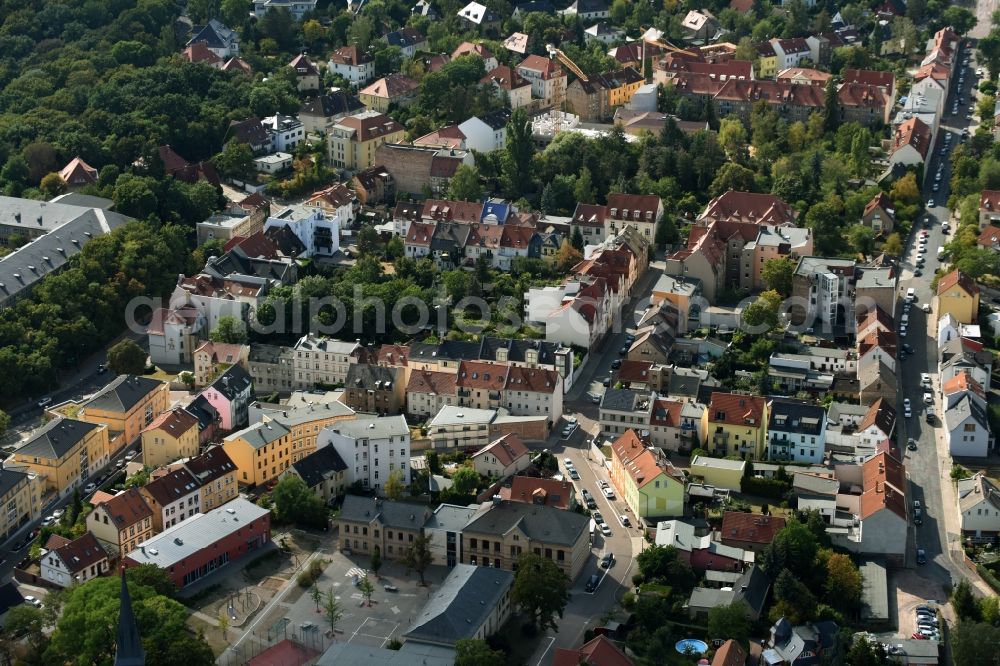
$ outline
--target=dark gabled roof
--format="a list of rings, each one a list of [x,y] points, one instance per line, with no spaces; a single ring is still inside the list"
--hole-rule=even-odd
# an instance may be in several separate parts
[[[237,468],[222,446],[216,446],[207,449],[202,453],[184,463],[184,467],[203,485],[222,477],[231,472],[235,472]]]
[[[192,37],[186,44],[189,45],[199,42],[204,42],[209,48],[227,48],[236,38],[234,31],[215,19],[211,19],[206,25],[197,25],[193,26]]]
[[[28,477],[28,473],[5,468],[0,465],[0,497],[6,496],[8,492],[15,488]]]
[[[348,371],[345,382],[345,389],[387,390],[391,388],[398,378],[394,368],[359,363],[350,365]]]
[[[163,386],[163,382],[149,378],[130,375],[123,375],[116,378],[90,400],[83,405],[84,409],[94,409],[126,413],[152,392]]]
[[[499,109],[480,116],[480,119],[492,129],[496,131],[506,127],[511,117],[511,112],[507,109]]]
[[[346,470],[347,466],[333,446],[323,446],[312,453],[297,461],[292,463],[292,466],[305,483],[307,487],[312,488],[323,482],[326,473]]]
[[[199,394],[185,409],[198,419],[199,430],[203,430],[219,420],[219,414],[215,407],[202,395]]]
[[[119,531],[152,516],[152,511],[137,488],[132,487],[127,489],[103,503],[104,509],[112,520]]]
[[[426,41],[426,37],[413,27],[407,27],[386,34],[385,39],[390,46],[396,46],[404,48],[416,45]]]
[[[10,608],[24,603],[24,598],[19,591],[15,584],[12,581],[0,586],[0,615],[5,614]]]
[[[451,340],[447,340],[440,343],[437,348],[437,358],[442,358],[450,360],[478,360],[481,343],[477,342]]]
[[[107,554],[101,546],[96,537],[88,531],[78,538],[54,549],[54,551],[66,566],[70,574],[74,574],[94,564],[107,559]]]
[[[33,434],[26,444],[20,447],[17,451],[18,455],[42,458],[57,459],[61,458],[92,431],[100,427],[99,425],[61,417],[57,417],[44,426]],[[4,470],[4,475],[8,474],[8,470]]]
[[[260,119],[255,116],[242,121],[231,120],[226,139],[231,138],[239,142],[253,145],[266,144],[270,142],[270,138]]]
[[[180,468],[153,480],[143,487],[141,491],[149,496],[162,507],[190,494],[198,492],[201,484],[186,468]]]
[[[787,433],[794,433],[815,436],[820,435],[824,429],[825,421],[825,409],[821,406],[801,401],[782,399],[773,399],[769,405],[769,429]]]
[[[425,643],[451,645],[462,639],[473,638],[501,602],[513,583],[514,573],[491,567],[482,567],[458,563],[450,572],[440,588],[428,601],[410,629],[403,635],[406,640]]]
[[[419,529],[423,526],[427,518],[431,514],[430,509],[426,505],[414,503],[379,499],[347,494],[341,508],[340,519],[351,522],[368,523],[378,520],[387,528]]]
[[[348,94],[345,90],[338,90],[326,94],[309,98],[300,107],[299,115],[330,117],[341,115],[346,116],[361,110],[365,107],[356,96]]]
[[[744,601],[759,617],[763,612],[764,606],[770,586],[770,580],[766,574],[755,565],[751,565],[741,576],[733,586],[735,598]]]
[[[249,387],[252,387],[252,379],[248,372],[240,365],[233,365],[215,380],[211,385],[212,388],[222,394],[230,400],[234,399]]]
[[[503,502],[492,507],[482,515],[471,522],[466,528],[466,532],[501,536],[518,526],[532,540],[546,543],[570,546],[574,545],[582,533],[588,529],[589,517],[577,513],[546,506],[513,502]]]

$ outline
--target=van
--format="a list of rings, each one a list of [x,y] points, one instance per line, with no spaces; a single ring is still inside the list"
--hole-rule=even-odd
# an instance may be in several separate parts
[[[915,289],[912,287],[907,290],[906,295],[906,299],[909,303],[910,302],[914,301],[915,297]]]

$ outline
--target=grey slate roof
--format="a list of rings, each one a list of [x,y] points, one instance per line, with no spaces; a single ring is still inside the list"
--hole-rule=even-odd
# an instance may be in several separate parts
[[[413,625],[404,635],[404,640],[435,644],[452,645],[460,640],[475,637],[485,621],[500,603],[513,584],[514,576],[513,572],[490,567],[482,567],[464,564],[456,564],[438,591],[427,603]]]
[[[185,409],[198,419],[199,430],[203,430],[219,420],[219,414],[215,407],[211,405],[205,397],[199,394]]]
[[[90,400],[83,405],[84,409],[88,408],[126,413],[154,390],[163,385],[161,381],[148,378],[130,375],[121,375],[106,386]]]
[[[209,48],[226,48],[234,41],[238,41],[234,32],[216,19],[212,19],[205,25],[199,25],[193,26],[192,37],[186,44],[188,46],[199,41],[204,41]]]
[[[346,470],[347,466],[333,446],[323,446],[312,453],[291,464],[305,483],[307,487],[312,488],[320,484],[328,473]]]
[[[28,477],[28,473],[6,468],[0,466],[0,497],[4,496],[11,490],[24,481]]]
[[[821,406],[811,404],[801,401],[782,399],[772,399],[769,408],[769,430],[814,436],[822,434],[825,418],[825,409]]]
[[[454,532],[461,532],[478,511],[476,507],[461,506],[449,504],[440,504],[425,524],[425,529],[437,529]]]
[[[356,96],[348,94],[345,90],[338,90],[326,94],[307,99],[300,108],[299,115],[317,116],[327,118],[338,116],[347,116],[361,110],[365,107]]]
[[[67,418],[57,417],[35,432],[27,442],[16,451],[20,454],[42,458],[59,459],[83,439],[87,434],[102,426]]]
[[[230,400],[234,399],[241,393],[252,386],[252,378],[241,365],[237,364],[230,367],[211,384],[212,388],[222,394]]]
[[[546,506],[513,502],[504,502],[494,506],[471,522],[466,528],[468,532],[496,535],[503,535],[518,526],[530,539],[543,542],[568,546],[575,544],[581,533],[587,531],[589,524],[589,518],[581,514]]]
[[[339,519],[343,521],[362,523],[366,524],[379,520],[385,527],[409,529],[413,530],[421,528],[430,513],[429,507],[425,505],[416,503],[386,500],[348,494],[344,498]]]
[[[405,436],[409,434],[409,427],[406,422],[405,417],[401,415],[377,417],[362,414],[352,421],[344,421],[333,423],[325,428],[356,439],[364,438],[377,439],[395,436]]]
[[[396,381],[396,373],[394,368],[359,363],[350,365],[348,371],[345,382],[345,388],[350,389],[383,390],[389,390]]]
[[[637,391],[629,389],[608,388],[605,392],[600,407],[602,410],[627,411],[633,411],[637,402],[642,399],[649,399],[650,393],[643,391]]]
[[[241,437],[256,449],[262,448],[268,444],[273,442],[290,433],[289,429],[277,421],[267,421],[269,422],[259,423],[242,430],[229,435],[225,440],[230,440]]]

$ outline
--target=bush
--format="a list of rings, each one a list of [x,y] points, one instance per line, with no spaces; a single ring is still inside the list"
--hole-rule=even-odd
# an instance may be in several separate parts
[[[534,637],[537,633],[537,629],[533,622],[528,622],[523,624],[522,623],[521,631],[522,635],[526,637]]]
[[[983,565],[976,563],[976,570],[980,575],[995,592],[1000,593],[1000,579],[998,579],[990,569]]]
[[[782,500],[791,487],[789,483],[776,478],[751,477],[742,479],[741,484],[741,492],[747,494],[778,500]]]
[[[645,577],[640,571],[632,575],[632,581],[633,585],[637,587],[641,585],[645,582]]]

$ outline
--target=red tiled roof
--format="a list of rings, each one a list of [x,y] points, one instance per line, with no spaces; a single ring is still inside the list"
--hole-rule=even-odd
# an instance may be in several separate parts
[[[978,244],[984,247],[991,248],[995,248],[1000,247],[1000,226],[998,226],[991,224],[982,231],[978,237]]]
[[[178,437],[189,430],[190,428],[198,426],[198,419],[184,409],[176,408],[162,414],[151,422],[142,432],[160,429],[174,437]]]
[[[777,516],[765,516],[740,512],[728,511],[724,513],[721,530],[721,536],[723,540],[741,541],[765,545],[770,544],[778,532],[785,527],[785,519]]]
[[[1000,190],[982,190],[980,200],[980,210],[995,211],[1000,211]]]
[[[552,666],[578,666],[582,664],[589,664],[595,666],[633,666],[634,662],[629,658],[605,636],[599,635],[578,649],[557,648],[553,654]]]
[[[810,68],[800,67],[791,67],[782,70],[776,74],[776,81],[790,82],[794,79],[799,79],[804,78],[809,79],[812,84],[819,84],[824,85],[832,79],[832,75],[826,72]]]
[[[719,649],[714,656],[710,666],[745,666],[748,654],[745,649],[735,639],[728,639]]]
[[[562,390],[560,375],[554,370],[550,370],[520,366],[510,366],[505,389],[520,391],[551,394]]]
[[[891,101],[888,93],[879,87],[875,86],[857,83],[843,83],[837,91],[837,100],[843,107],[884,109]]]
[[[854,69],[849,68],[844,70],[843,79],[845,83],[857,83],[888,88],[892,88],[894,84],[894,74],[890,71],[881,71]]]
[[[561,66],[554,60],[538,55],[530,55],[521,62],[517,67],[518,71],[526,71],[539,72],[542,79],[547,79],[556,78],[564,75]]]
[[[653,363],[644,361],[623,360],[617,372],[617,380],[624,382],[642,382],[644,383],[649,381],[649,370],[653,365]]]
[[[864,210],[863,216],[867,216],[877,208],[875,207],[881,207],[882,210],[887,212],[894,209],[892,202],[884,192],[879,192],[866,206]]]
[[[390,100],[407,95],[411,93],[418,88],[419,84],[411,79],[401,74],[396,73],[392,73],[380,79],[379,79],[367,87],[361,90],[359,94],[364,95],[370,95],[376,97]]]
[[[711,200],[698,218],[706,219],[736,221],[741,222],[745,220],[749,220],[757,224],[786,225],[794,224],[796,218],[794,210],[782,198],[769,194],[764,194],[730,190]]]
[[[890,153],[894,153],[906,146],[912,146],[923,158],[927,155],[930,145],[931,130],[924,122],[917,118],[910,118],[899,125],[896,130],[891,148]]]
[[[323,202],[335,207],[341,207],[353,203],[356,199],[356,194],[342,183],[337,183],[329,187],[313,193],[307,202],[308,205],[318,205]]]
[[[761,80],[748,80],[728,79],[715,96],[716,99],[743,102],[751,102],[755,103],[759,100],[763,100],[772,105],[781,105],[810,107],[814,109],[822,109],[825,105],[824,90],[817,86],[805,86],[775,81]]]
[[[192,63],[205,63],[214,66],[221,62],[221,58],[208,48],[207,44],[203,41],[199,41],[193,43],[182,51],[182,56]]]
[[[602,227],[603,228],[607,211],[606,207],[602,205],[578,203],[573,215],[573,223],[577,225],[584,226]]]
[[[199,492],[200,485],[196,478],[186,469],[182,468],[173,471],[148,483],[140,489],[142,493],[156,502],[161,508],[191,494]]]
[[[485,45],[465,41],[462,43],[452,52],[451,56],[452,60],[465,55],[477,55],[484,60],[494,58],[492,53]]]
[[[640,488],[651,482],[662,474],[678,480],[684,477],[668,461],[661,467],[654,452],[647,448],[636,432],[631,428],[613,442],[611,447],[613,456],[618,459],[626,471],[632,478],[636,486]]]
[[[939,295],[957,285],[969,295],[976,295],[980,293],[980,288],[975,280],[957,269],[956,269],[939,279],[938,292]]]
[[[376,363],[380,365],[401,366],[406,366],[408,361],[410,350],[408,346],[393,344],[383,344],[378,349],[376,355]]]
[[[51,546],[52,539],[46,544],[47,548],[55,552],[68,569],[71,575],[84,570],[88,567],[109,558],[106,552],[95,537],[89,530],[81,536],[71,541],[63,539],[64,543],[55,547]]]
[[[153,513],[141,494],[135,487],[127,489],[103,503],[105,510],[119,531],[140,522],[146,518],[151,518]]]
[[[79,157],[75,157],[59,172],[60,176],[67,185],[75,185],[96,183],[98,179],[98,170],[92,167]]]
[[[480,83],[492,83],[505,90],[509,91],[531,85],[516,70],[504,65],[500,65],[489,72],[481,79]]]
[[[569,509],[576,492],[574,485],[570,482],[553,479],[545,479],[518,475],[513,477],[507,499],[515,502],[541,504],[563,509]]]
[[[405,245],[420,246],[430,246],[435,230],[436,224],[432,222],[428,223],[414,221],[409,224],[405,241]]]
[[[902,464],[890,454],[883,452],[872,457],[863,464],[863,492],[860,502],[860,518],[864,520],[884,508],[890,510],[904,520],[907,520],[905,489],[905,471]]]
[[[457,383],[460,388],[478,388],[493,391],[500,391],[505,388],[510,367],[505,364],[499,364],[482,361],[462,361],[459,366]]]
[[[970,392],[974,393],[985,400],[986,396],[984,389],[967,371],[963,371],[944,383],[942,386],[942,391],[945,395],[949,395],[960,392]]]
[[[626,221],[651,221],[655,219],[662,203],[660,197],[654,194],[642,195],[638,194],[612,193],[607,196],[608,202],[606,206],[609,218]],[[624,214],[628,210],[628,217]]]
[[[425,219],[456,221],[470,223],[478,223],[482,214],[483,204],[479,202],[428,199],[424,202],[422,214]]]
[[[406,389],[406,393],[431,393],[439,395],[454,396],[456,392],[458,374],[451,372],[424,370],[412,370]]]
[[[404,127],[390,117],[383,114],[367,114],[363,116],[349,116],[340,120],[339,124],[354,130],[357,134],[360,141],[367,141],[390,134],[403,131]]]
[[[709,423],[725,423],[735,425],[751,425],[759,428],[763,422],[763,416],[766,405],[765,397],[719,392],[712,392],[709,407]]]
[[[364,51],[354,45],[350,45],[339,48],[332,53],[329,59],[336,64],[352,66],[357,66],[368,63],[373,61],[373,58]]]
[[[658,399],[654,401],[650,422],[651,425],[660,425],[668,427],[679,427],[681,424],[681,413],[684,405],[680,401],[667,399]]]
[[[319,72],[317,68],[311,60],[304,54],[300,54],[293,59],[288,66],[295,70],[297,76],[318,76]]]
[[[528,455],[529,451],[527,447],[517,435],[513,433],[509,433],[492,442],[473,454],[473,458],[486,453],[493,455],[504,467],[509,466],[524,456]]]

